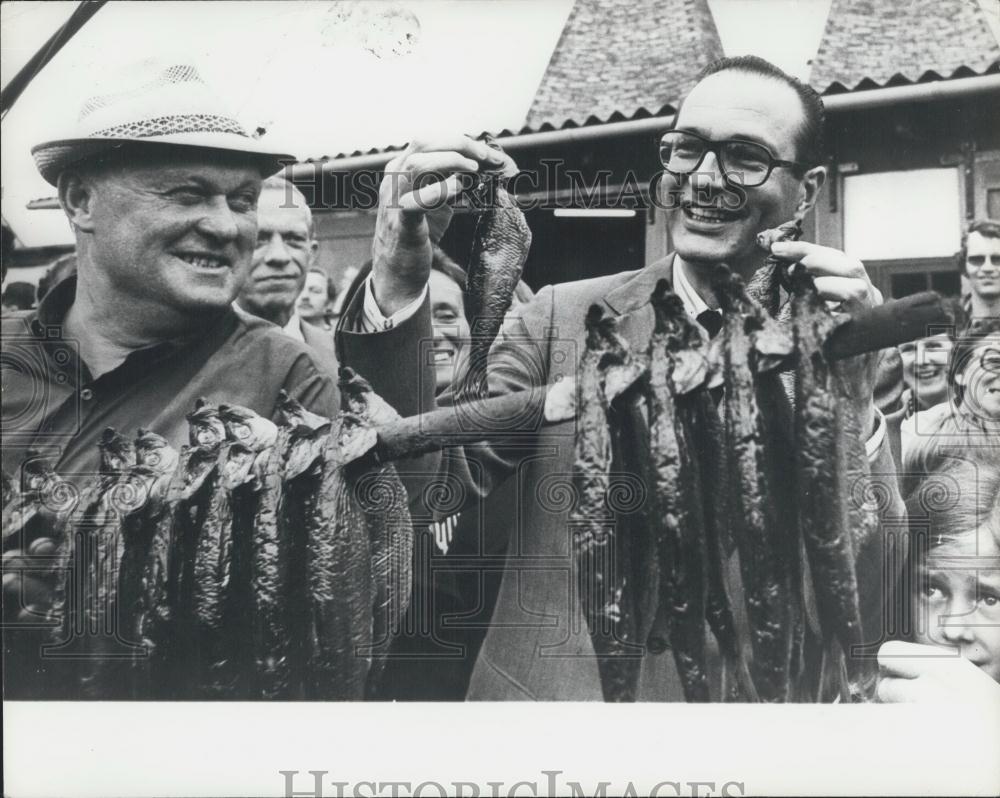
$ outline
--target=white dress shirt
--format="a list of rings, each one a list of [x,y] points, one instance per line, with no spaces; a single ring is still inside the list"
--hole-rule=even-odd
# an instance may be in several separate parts
[[[282,329],[285,334],[296,340],[304,343],[305,341],[301,326],[301,320],[296,311],[293,311],[293,313],[289,320]]]

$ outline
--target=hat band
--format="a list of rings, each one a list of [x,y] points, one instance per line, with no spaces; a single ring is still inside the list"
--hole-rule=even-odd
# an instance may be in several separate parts
[[[250,138],[239,123],[229,117],[206,114],[189,114],[187,115],[173,115],[137,121],[105,128],[94,133],[92,137],[117,138],[141,138],[186,133],[227,133]]]

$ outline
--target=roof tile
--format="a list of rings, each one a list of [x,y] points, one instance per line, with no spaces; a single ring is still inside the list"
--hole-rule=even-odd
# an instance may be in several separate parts
[[[839,86],[851,89],[862,88],[862,84],[893,85],[927,79],[928,72],[946,78],[985,73],[1000,57],[1000,48],[979,4],[973,0],[894,0],[890,2],[873,2],[869,0],[832,0],[826,26],[810,74],[809,82],[822,93]]]
[[[690,86],[698,69],[723,55],[722,45],[706,0],[576,0],[528,114],[527,125],[536,129],[546,122],[560,127],[566,120],[593,117],[603,121],[617,113],[620,118],[629,118],[641,108],[662,110],[677,101]]]

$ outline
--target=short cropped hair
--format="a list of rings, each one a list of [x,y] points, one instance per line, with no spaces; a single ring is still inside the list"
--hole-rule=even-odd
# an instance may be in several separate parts
[[[305,196],[294,183],[278,175],[273,175],[263,180],[261,186],[261,193],[268,191],[279,191],[286,195],[286,201],[291,203],[296,207],[302,207],[308,215],[309,235],[311,240],[315,240],[316,234],[312,211]]]
[[[723,57],[705,66],[697,75],[696,83],[711,75],[727,71],[733,71],[770,78],[783,83],[794,91],[799,98],[803,111],[803,121],[796,137],[796,159],[806,170],[822,164],[825,159],[825,108],[820,95],[809,85],[788,74],[772,63],[755,55]]]
[[[988,219],[979,219],[970,223],[962,235],[960,248],[956,255],[956,267],[960,274],[965,274],[967,251],[967,243],[969,235],[973,233],[977,233],[984,237],[991,238],[1000,238],[1000,222]]]

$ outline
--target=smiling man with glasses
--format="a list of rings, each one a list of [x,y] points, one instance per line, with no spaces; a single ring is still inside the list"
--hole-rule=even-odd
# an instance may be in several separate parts
[[[750,281],[768,254],[756,246],[757,233],[810,212],[825,180],[822,101],[814,91],[761,58],[724,58],[705,69],[679,109],[674,127],[660,142],[673,254],[642,269],[546,287],[508,319],[490,359],[490,393],[503,394],[572,377],[584,345],[584,318],[592,303],[620,321],[619,330],[635,351],[645,351],[654,326],[650,295],[659,280],[668,280],[690,314],[711,333],[722,322],[710,280],[721,262]],[[519,500],[506,510],[505,520],[518,558],[508,560],[494,614],[470,684],[468,699],[601,700],[602,692],[592,645],[572,590],[574,565],[569,550],[568,508],[557,509],[546,492],[554,477],[572,474],[574,421],[546,426],[529,439],[521,434],[515,447],[481,446],[453,450],[445,459],[446,479],[474,483],[465,491],[470,498],[489,491],[516,471]],[[460,174],[515,165],[481,142],[459,136],[413,143],[386,168],[373,249],[373,277],[365,289],[386,316],[400,312],[424,296],[431,265],[431,242],[447,228],[452,211],[443,203],[461,192]],[[819,293],[848,313],[882,302],[860,262],[835,249],[800,242],[775,245],[774,252],[803,265],[815,278]],[[887,425],[873,403],[876,357],[860,357],[849,364],[852,398],[875,474],[893,474],[894,466],[885,432]],[[682,701],[682,692],[671,657],[645,657],[639,698]],[[872,601],[863,610],[876,640],[881,613],[881,552],[858,565],[871,587]],[[340,334],[363,332],[362,296],[345,313]],[[889,512],[904,512],[893,476],[886,479]],[[545,569],[517,564],[540,559],[557,564]],[[783,296],[766,297],[780,319]],[[893,383],[897,399],[902,389],[897,370]],[[635,641],[645,645],[645,633],[639,630]]]
[[[964,301],[965,309],[971,318],[1000,318],[1000,222],[989,220],[978,220],[971,223],[963,238],[962,247],[957,258],[959,268],[967,279],[970,291]]]

